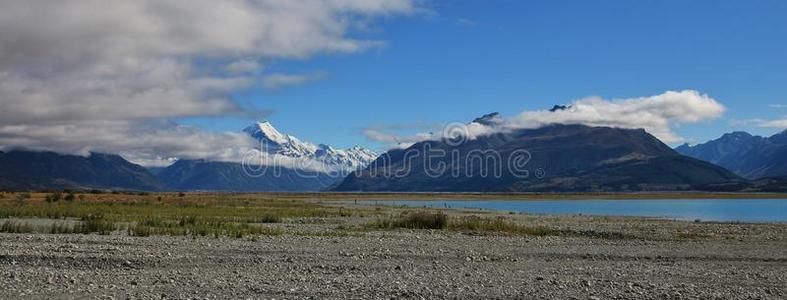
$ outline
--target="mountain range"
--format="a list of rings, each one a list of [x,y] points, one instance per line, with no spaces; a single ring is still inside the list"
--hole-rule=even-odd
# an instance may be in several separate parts
[[[719,182],[737,182],[743,180],[728,170],[700,160],[681,155],[642,129],[635,130],[605,127],[592,127],[581,125],[550,125],[535,129],[523,129],[483,136],[460,143],[449,140],[427,141],[417,143],[406,149],[394,149],[382,155],[366,169],[354,172],[335,188],[336,191],[429,191],[452,192],[456,191],[477,192],[585,192],[608,191],[687,190],[696,186]],[[443,166],[442,172],[436,172],[426,164],[426,154],[430,151],[454,154],[438,158],[432,162],[432,166]],[[524,164],[523,168],[514,168],[510,160],[518,155]],[[489,114],[473,122],[487,122],[497,114]],[[480,162],[487,159],[501,160],[497,163],[484,164]]]
[[[755,179],[767,177],[778,177],[787,176],[787,130],[769,137],[754,136],[745,132],[734,132],[725,134],[719,138],[705,143],[692,146],[685,144],[675,148],[679,153],[719,165],[743,177],[750,179]]]
[[[0,190],[86,189],[216,191],[320,191],[330,188],[336,191],[538,192],[680,191],[685,190],[728,191],[787,191],[787,131],[765,138],[742,132],[729,133],[718,139],[694,146],[685,145],[672,149],[644,130],[576,125],[550,125],[532,129],[509,130],[465,140],[429,140],[416,143],[406,148],[394,149],[380,155],[360,147],[338,149],[322,144],[313,144],[280,132],[270,122],[256,122],[242,130],[259,144],[259,150],[265,154],[318,163],[327,166],[326,170],[300,168],[293,165],[279,166],[264,172],[251,172],[240,163],[213,161],[201,159],[180,159],[168,167],[145,168],[127,161],[118,155],[94,153],[87,156],[17,150],[0,153]],[[500,114],[491,113],[472,121],[487,126],[496,126]],[[446,156],[426,158],[427,151],[442,151]]]
[[[356,146],[348,149],[338,149],[322,144],[317,145],[302,141],[291,135],[282,134],[269,122],[256,122],[242,131],[260,143],[259,150],[268,155],[281,155],[296,161],[303,161],[303,166],[310,166],[319,161],[321,168],[298,168],[294,166],[267,167],[257,172],[247,169],[240,163],[212,161],[201,159],[181,159],[166,167],[145,168],[127,161],[120,156],[95,153],[86,156],[17,150],[6,153],[0,152],[0,189],[22,190],[59,189],[65,188],[74,189],[97,188],[131,190],[191,190],[214,191],[319,191],[336,184],[348,172],[365,166],[376,158],[376,152]]]

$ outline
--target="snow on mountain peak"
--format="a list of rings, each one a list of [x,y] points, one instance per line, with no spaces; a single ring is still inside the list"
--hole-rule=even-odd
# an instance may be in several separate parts
[[[315,145],[311,143],[302,141],[294,136],[281,133],[269,121],[262,121],[248,126],[243,131],[260,143],[260,150],[272,154],[277,154],[296,158],[313,159],[340,170],[347,170],[352,171],[359,168],[363,168],[377,158],[377,154],[370,150],[357,146],[347,149],[337,149],[325,144]]]
[[[266,139],[279,144],[284,144],[289,141],[288,137],[279,132],[270,122],[266,121],[258,122],[254,124],[245,128],[243,131],[247,133],[251,136],[257,139]]]

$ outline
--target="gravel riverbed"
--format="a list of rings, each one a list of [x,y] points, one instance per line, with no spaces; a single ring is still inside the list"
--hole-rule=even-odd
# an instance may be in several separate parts
[[[485,298],[568,299],[787,299],[787,224],[719,224],[625,218],[595,218],[579,216],[513,216],[531,224],[620,232],[631,235],[625,238],[605,238],[597,236],[516,236],[501,234],[459,232],[440,230],[366,230],[351,234],[331,234],[335,224],[276,224],[291,231],[281,235],[238,238],[171,236],[130,237],[120,232],[105,236],[92,234],[0,234],[0,299],[13,299],[379,299]],[[672,233],[691,227],[700,237],[676,238]]]

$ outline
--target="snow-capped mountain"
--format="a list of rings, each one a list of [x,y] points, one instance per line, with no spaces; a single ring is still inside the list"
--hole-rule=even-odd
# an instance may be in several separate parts
[[[268,121],[258,122],[247,127],[243,131],[260,143],[260,150],[266,153],[283,155],[288,157],[313,159],[335,168],[350,171],[365,167],[375,159],[377,155],[374,151],[356,146],[346,149],[336,149],[328,145],[323,144],[315,145],[311,143],[303,141],[291,135],[284,134],[280,132]]]

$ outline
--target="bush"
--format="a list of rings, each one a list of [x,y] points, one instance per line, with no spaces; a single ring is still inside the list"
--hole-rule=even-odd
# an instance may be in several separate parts
[[[197,224],[198,220],[198,217],[196,216],[183,216],[185,217],[181,217],[179,221],[179,226],[189,226]]]
[[[63,200],[68,201],[70,202],[75,200],[76,198],[75,194],[71,193],[68,193],[63,199]]]
[[[49,194],[46,196],[45,197],[45,201],[48,203],[54,203],[59,201],[62,199],[62,195],[61,192],[55,192],[51,194]]]
[[[93,215],[88,215],[82,218],[82,222],[78,225],[74,227],[74,231],[78,233],[88,234],[91,233],[97,233],[101,235],[108,235],[112,232],[116,230],[115,223],[108,220],[106,220],[102,214],[91,214]]]
[[[394,219],[385,219],[379,220],[372,224],[372,227],[387,229],[396,228],[419,229],[442,229],[446,227],[448,223],[447,216],[443,213],[417,212],[404,215]]]
[[[260,222],[263,223],[279,223],[283,220],[278,215],[270,214],[266,214],[262,216]]]

